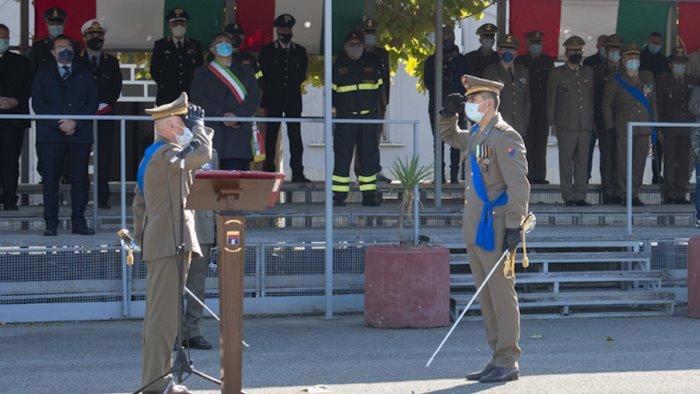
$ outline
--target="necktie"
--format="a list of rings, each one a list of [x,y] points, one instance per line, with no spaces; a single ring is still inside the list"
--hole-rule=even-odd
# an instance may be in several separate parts
[[[515,78],[514,77],[513,69],[512,68],[508,68],[509,73],[511,78],[511,82],[514,82]]]
[[[68,66],[62,66],[63,71],[62,76],[62,81],[66,82],[70,75],[70,67]]]
[[[176,49],[180,50],[182,46],[182,42],[178,40],[177,42],[176,40]]]
[[[98,60],[96,56],[92,56],[91,58],[91,62],[94,68],[95,66],[95,69],[98,65]]]

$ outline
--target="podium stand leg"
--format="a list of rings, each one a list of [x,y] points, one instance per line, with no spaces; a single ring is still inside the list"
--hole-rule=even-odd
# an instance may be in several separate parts
[[[217,215],[217,234],[220,305],[220,321],[221,375],[222,379],[221,394],[240,394],[242,385],[242,347],[243,315],[244,275],[244,264],[245,260],[244,243],[245,217],[239,216],[228,216],[225,212]]]

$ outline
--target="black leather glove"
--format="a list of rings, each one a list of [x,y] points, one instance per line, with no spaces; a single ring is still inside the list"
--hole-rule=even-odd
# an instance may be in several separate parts
[[[449,117],[453,116],[457,113],[463,111],[464,107],[465,99],[463,95],[459,93],[452,93],[447,95],[443,103],[443,107],[442,112],[443,116]]]
[[[607,131],[610,137],[614,140],[615,140],[618,138],[618,134],[617,131],[615,127],[611,127],[613,128],[609,128]]]
[[[504,240],[504,250],[508,249],[511,253],[515,251],[522,238],[520,229],[506,229]]]
[[[192,130],[196,126],[204,126],[204,120],[205,112],[203,108],[199,106],[193,104],[189,104],[188,111],[187,115],[183,116],[183,120],[186,126]]]

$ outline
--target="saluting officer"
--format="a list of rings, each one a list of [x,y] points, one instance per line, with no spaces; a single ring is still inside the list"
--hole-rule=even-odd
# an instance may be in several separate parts
[[[469,256],[469,262],[477,287],[481,286],[486,277],[506,249],[514,252],[521,238],[521,230],[528,211],[530,185],[527,179],[528,172],[525,146],[521,136],[501,116],[498,111],[500,90],[504,87],[502,83],[465,75],[463,79],[466,90],[466,105],[463,95],[456,93],[447,96],[440,122],[441,135],[445,142],[463,151],[472,170],[466,171],[463,234]],[[467,379],[487,383],[517,380],[519,373],[518,361],[521,353],[518,343],[520,335],[520,320],[517,295],[514,286],[514,277],[506,277],[500,269],[496,271],[484,287],[480,296],[480,307],[485,323],[488,342],[492,355],[484,369],[467,375]],[[470,130],[459,129],[457,112],[463,110],[475,126]]]
[[[152,55],[150,69],[151,76],[158,86],[156,97],[156,105],[160,105],[177,99],[182,92],[189,92],[195,68],[203,65],[202,48],[200,42],[192,38],[186,36],[187,24],[190,16],[185,9],[177,7],[167,13],[168,26],[171,34],[155,42]]]
[[[554,67],[553,60],[550,56],[542,54],[543,31],[533,31],[524,35],[528,42],[528,53],[517,58],[515,62],[528,68],[529,73],[531,109],[529,126],[524,139],[528,154],[527,155],[529,172],[528,177],[531,184],[547,184],[546,177],[546,157],[548,134],[548,125],[546,107],[546,92],[548,75]]]
[[[616,183],[617,173],[617,155],[616,140],[608,132],[605,126],[602,106],[604,90],[608,80],[612,79],[613,75],[619,71],[621,55],[620,50],[623,44],[622,40],[618,35],[614,34],[606,38],[604,45],[606,52],[606,61],[594,67],[595,90],[594,95],[594,110],[599,151],[600,155],[600,164],[599,168],[601,177],[601,185],[603,189],[603,204],[620,204],[622,201],[617,189]],[[589,162],[592,156],[589,148]]]
[[[560,181],[562,197],[567,206],[590,206],[591,204],[585,201],[586,193],[588,158],[589,145],[591,141],[590,134],[595,127],[594,114],[594,78],[593,71],[590,67],[581,65],[583,49],[585,41],[577,36],[573,36],[564,41],[566,63],[554,69],[550,74],[547,86],[547,111],[549,123],[558,140]]]
[[[531,109],[529,78],[529,72],[526,66],[514,64],[514,62],[519,44],[517,37],[509,34],[501,36],[498,45],[500,62],[486,67],[483,75],[485,79],[494,80],[504,84],[503,88],[500,92],[501,105],[498,110],[504,120],[523,136],[525,136],[528,128]]]
[[[99,115],[111,115],[115,113],[116,103],[121,93],[122,85],[122,77],[118,59],[102,50],[108,28],[105,22],[94,19],[85,22],[81,29],[86,47],[77,61],[84,67],[92,71],[93,78],[97,86],[99,103],[97,113]],[[98,140],[96,141],[98,156],[98,207],[105,209],[110,208],[109,201],[110,193],[108,181],[111,170],[112,153],[115,145],[114,121],[98,121]]]
[[[617,141],[617,150],[618,165],[617,181],[618,193],[622,198],[625,205],[627,170],[627,122],[650,122],[656,120],[657,108],[656,95],[653,75],[650,71],[640,70],[640,47],[635,41],[625,45],[622,50],[622,58],[623,68],[615,74],[606,84],[603,97],[604,122],[608,131]],[[648,127],[638,127],[633,129],[632,186],[632,206],[645,206],[639,198],[639,189],[642,183],[647,154],[649,150],[650,140],[652,129]]]
[[[698,80],[691,76],[685,75],[687,68],[688,58],[683,47],[676,47],[670,59],[671,72],[659,76],[656,80],[656,89],[659,115],[658,120],[662,122],[694,122],[694,115],[690,112],[689,105],[691,93]],[[664,164],[663,179],[664,199],[667,204],[690,204],[686,198],[690,161],[690,128],[662,128],[664,152],[663,158]]]
[[[53,63],[55,60],[52,54],[52,43],[54,38],[63,34],[64,30],[65,21],[67,17],[67,13],[62,9],[58,7],[51,7],[45,11],[43,15],[49,36],[34,42],[30,51],[29,56],[34,72],[36,72],[41,65]],[[80,53],[80,45],[71,39],[74,53]]]
[[[500,62],[499,54],[495,51],[493,49],[495,42],[495,35],[498,31],[498,27],[491,23],[487,23],[482,25],[477,29],[476,34],[480,36],[479,41],[481,43],[481,47],[465,55],[468,69],[468,74],[480,77],[482,76],[486,67],[491,64],[496,64]]]
[[[267,110],[268,116],[275,117],[300,118],[302,110],[302,101],[301,86],[306,78],[308,59],[306,49],[302,46],[292,41],[293,34],[292,29],[296,21],[292,15],[282,14],[275,19],[274,24],[278,39],[264,46],[261,50],[259,58],[260,67],[263,73],[263,93],[261,106]],[[311,181],[304,176],[303,157],[303,147],[300,122],[287,122],[287,133],[289,141],[290,159],[290,165],[292,172],[292,182],[306,183]],[[266,154],[263,170],[272,172],[277,170],[277,141],[281,122],[272,122],[267,125],[267,131],[265,140]]]
[[[358,31],[350,31],[345,38],[344,53],[337,58],[333,66],[332,85],[333,95],[332,99],[337,118],[370,119],[377,119],[384,93],[380,62],[377,57],[364,51],[364,35]],[[358,178],[359,188],[363,195],[362,206],[380,206],[376,193],[376,183],[379,164],[376,160],[378,147],[376,142],[378,130],[377,124],[336,124],[334,132],[334,144],[335,163],[333,173],[333,201],[335,206],[344,206],[350,187],[349,171],[354,149],[357,145],[361,166]]]

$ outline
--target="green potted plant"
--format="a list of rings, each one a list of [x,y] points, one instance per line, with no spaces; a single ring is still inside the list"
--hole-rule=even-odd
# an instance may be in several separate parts
[[[391,170],[401,189],[398,245],[376,245],[365,248],[365,289],[364,316],[366,325],[379,328],[420,328],[441,327],[449,324],[449,305],[450,281],[449,252],[448,248],[419,243],[417,239],[407,243],[403,233],[405,219],[411,215],[415,199],[420,197],[416,192],[416,186],[432,175],[430,167],[419,165],[418,156],[407,159],[396,159]]]

